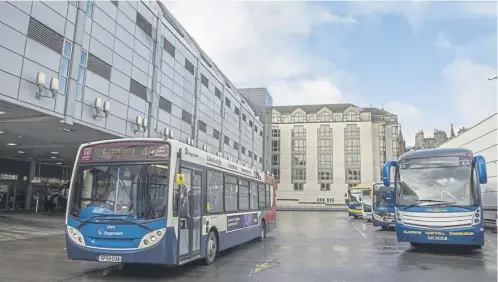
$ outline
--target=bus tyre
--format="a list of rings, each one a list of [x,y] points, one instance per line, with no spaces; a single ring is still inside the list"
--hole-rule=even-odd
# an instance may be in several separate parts
[[[210,231],[207,238],[206,251],[205,264],[208,265],[212,264],[215,260],[218,253],[218,243],[216,234],[212,231]]]
[[[266,236],[266,226],[264,221],[262,221],[261,224],[260,239],[261,241],[265,240]]]

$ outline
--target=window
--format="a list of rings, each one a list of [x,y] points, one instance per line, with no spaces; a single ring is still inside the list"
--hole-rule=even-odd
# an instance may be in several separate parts
[[[325,112],[323,112],[318,115],[318,121],[326,122],[330,121],[330,117],[331,117],[329,113]]]
[[[77,94],[76,99],[81,102],[83,98],[85,81],[87,64],[88,54],[86,51],[82,50],[80,60],[78,73],[77,88]]]
[[[381,124],[383,125],[379,125],[378,130],[379,128],[379,136],[384,136],[385,134],[385,125]]]
[[[308,121],[310,122],[314,122],[315,121],[315,117],[313,115],[309,115],[311,116],[308,116]]]
[[[328,183],[324,183],[320,184],[321,188],[320,190],[323,191],[330,191],[330,184]],[[326,199],[328,200],[330,199]],[[326,201],[328,202],[330,201]]]
[[[182,110],[182,120],[187,123],[190,124],[192,123],[192,115],[184,110]]]
[[[241,152],[242,154],[246,154],[246,149],[243,145],[241,148]]]
[[[382,139],[380,141],[379,139],[380,150],[382,151],[386,151],[386,140]]]
[[[306,168],[293,168],[292,171],[292,180],[295,181],[305,181],[306,179]]]
[[[164,44],[163,49],[167,52],[174,58],[175,56],[175,50],[176,52],[174,45],[169,41],[165,38],[163,38]]]
[[[331,139],[319,139],[317,140],[318,144],[318,151],[332,151],[333,149],[333,140]]]
[[[71,59],[72,43],[68,41],[65,41],[64,44],[63,52],[60,64],[59,77],[59,88],[58,90],[59,94],[65,95],[67,90],[68,75],[69,69],[69,63]]]
[[[136,15],[136,23],[138,27],[151,37],[152,37],[152,28],[153,30],[152,24],[147,21],[144,17],[137,12]]]
[[[253,128],[251,127],[253,127],[253,123],[250,119],[249,123],[249,127]]]
[[[253,154],[253,158],[255,162],[256,160],[257,162],[258,158],[257,154]]]
[[[360,140],[358,139],[345,139],[345,151],[360,151]]]
[[[147,88],[143,85],[133,79],[130,79],[130,92],[144,100],[147,100]],[[88,70],[90,70],[91,72],[90,65],[90,60],[92,57],[92,55],[90,53],[89,60],[89,66]]]
[[[248,210],[249,208],[249,181],[241,179],[239,181],[239,195],[238,193],[239,199],[239,210]]]
[[[360,154],[346,154],[345,157],[346,162],[346,166],[360,166],[361,162],[360,158]]]
[[[298,113],[292,116],[292,120],[293,122],[297,122],[302,123],[300,122],[305,122],[306,118],[302,113]]]
[[[272,207],[273,203],[273,196],[272,189],[270,185],[266,184],[266,207],[268,208]]]
[[[318,167],[330,167],[332,166],[333,158],[332,154],[319,154],[318,157]]]
[[[226,175],[225,178],[225,187],[224,185],[225,193],[225,211],[237,211],[237,178],[232,176]]]
[[[357,114],[357,113],[353,111],[350,111],[343,116],[343,121],[359,121],[359,114]]]
[[[246,121],[246,115],[244,114],[242,114],[242,119],[245,123]]]
[[[239,108],[235,106],[235,110],[234,110],[236,115],[240,115],[240,109]]]
[[[332,169],[330,168],[328,169],[319,169],[318,174],[318,180],[321,181],[331,181],[332,179]]]
[[[272,140],[272,151],[275,152],[279,152],[280,150],[280,141],[278,140]]]
[[[392,130],[393,135],[397,135],[398,133],[398,126],[394,126],[393,125]]]
[[[239,150],[239,144],[238,143],[234,141],[233,146],[233,147],[235,150]]]
[[[305,166],[306,164],[306,155],[302,154],[298,154],[300,155],[293,155],[293,163],[291,164],[296,165],[300,165]]]
[[[302,183],[294,183],[294,191],[303,191],[304,189],[304,184]]]
[[[219,99],[221,100],[221,94],[222,94],[220,90],[216,87],[215,88],[215,96]]]
[[[230,145],[230,140],[228,136],[224,136],[224,142],[226,145]]]
[[[262,138],[263,136],[263,131],[260,131],[259,133]]]
[[[276,166],[280,165],[280,156],[277,154],[272,154],[272,166]]]
[[[205,127],[207,127],[205,123],[200,120],[198,120],[198,124],[199,130],[200,130],[206,133],[207,128]]]
[[[259,157],[259,162],[262,163],[263,163],[263,161],[262,157]]]
[[[254,126],[254,129],[257,134],[258,132],[258,127],[256,126]]]
[[[272,173],[277,181],[281,180],[280,179],[280,169],[278,168],[273,168],[272,171]]]
[[[272,114],[272,122],[274,123],[278,123],[280,119],[278,115],[274,114]]]
[[[294,126],[294,127],[292,131],[292,136],[295,137],[305,137],[306,135],[306,131],[302,125],[298,125],[300,126]]]
[[[110,80],[112,67],[108,64],[94,55],[90,53],[89,52],[87,66],[88,70],[102,77],[107,80]]]
[[[172,103],[168,100],[162,97],[159,97],[159,108],[169,113],[171,113],[171,111]]]
[[[272,137],[276,137],[276,138],[280,137],[280,130],[277,128],[272,128]]]
[[[193,76],[194,75],[195,69],[194,65],[186,58],[185,59],[185,67],[189,73],[190,72]]]
[[[248,150],[248,156],[251,157],[252,157],[252,153],[253,154],[251,150]]]
[[[321,125],[320,128],[317,129],[318,136],[321,137],[332,137],[332,132],[333,134],[332,128],[329,127],[331,126],[325,125]]]
[[[207,170],[207,198],[206,211],[209,213],[215,213],[223,211],[223,174],[215,171]]]
[[[253,210],[257,210],[258,208],[258,185],[256,182],[252,181],[250,183],[250,209]]]
[[[231,108],[231,102],[226,96],[225,98],[225,105],[229,108]]]
[[[201,75],[201,83],[207,88],[209,88],[209,82],[207,78],[202,74]]]
[[[346,171],[346,181],[348,181],[358,183],[361,181],[361,173],[360,169],[347,168]]]
[[[87,4],[86,11],[86,15],[91,18],[93,17],[93,3],[92,1],[88,1]]]
[[[114,4],[117,8],[119,4],[118,5],[119,1],[111,1],[113,5]]]
[[[258,200],[259,205],[259,209],[265,209],[266,207],[265,194],[265,185],[260,183],[258,186],[259,202]]]
[[[292,151],[295,152],[305,153],[306,151],[306,140],[292,140]]]
[[[360,135],[360,130],[358,126],[353,124],[348,124],[344,130],[345,130],[345,136],[350,137],[359,137]]]
[[[220,139],[220,135],[219,131],[218,131],[215,129],[213,129],[213,137],[219,140]]]

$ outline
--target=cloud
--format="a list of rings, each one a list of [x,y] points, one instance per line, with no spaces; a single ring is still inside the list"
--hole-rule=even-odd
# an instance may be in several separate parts
[[[342,95],[337,86],[342,78],[351,82],[351,75],[339,70],[335,65],[313,50],[306,42],[312,36],[329,36],[329,34],[314,34],[314,28],[330,25],[349,25],[355,22],[351,17],[340,17],[331,13],[318,4],[307,2],[191,2],[165,2],[166,6],[226,75],[238,87],[267,87],[273,97],[274,104],[305,103],[309,101],[302,96],[313,97],[313,101],[319,102],[321,97],[331,102],[341,100]]]
[[[419,130],[423,130],[426,134],[430,133],[434,129],[431,129],[420,127],[422,125],[426,126],[430,124],[427,120],[423,113],[414,105],[399,101],[388,102],[385,106],[384,104],[384,109],[394,114],[398,115],[398,120],[401,125],[402,133],[408,147],[414,144],[415,135]]]
[[[437,36],[437,38],[434,44],[437,49],[440,50],[445,50],[451,48],[452,46],[451,42],[449,40],[445,34],[441,33],[440,32]]]

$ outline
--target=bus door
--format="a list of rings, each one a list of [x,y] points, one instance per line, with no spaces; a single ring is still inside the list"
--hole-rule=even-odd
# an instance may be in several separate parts
[[[199,256],[201,248],[201,227],[202,195],[201,191],[202,177],[202,171],[193,170],[185,168],[182,168],[181,172],[185,177],[185,184],[180,189],[179,218],[179,234],[178,239],[179,249],[179,262],[185,261]]]

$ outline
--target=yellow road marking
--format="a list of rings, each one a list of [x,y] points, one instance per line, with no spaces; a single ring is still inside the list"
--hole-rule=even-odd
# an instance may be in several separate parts
[[[249,275],[250,277],[253,273],[257,273],[272,267],[276,265],[278,263],[276,263],[272,260],[268,260],[263,263],[258,265],[254,265]]]

